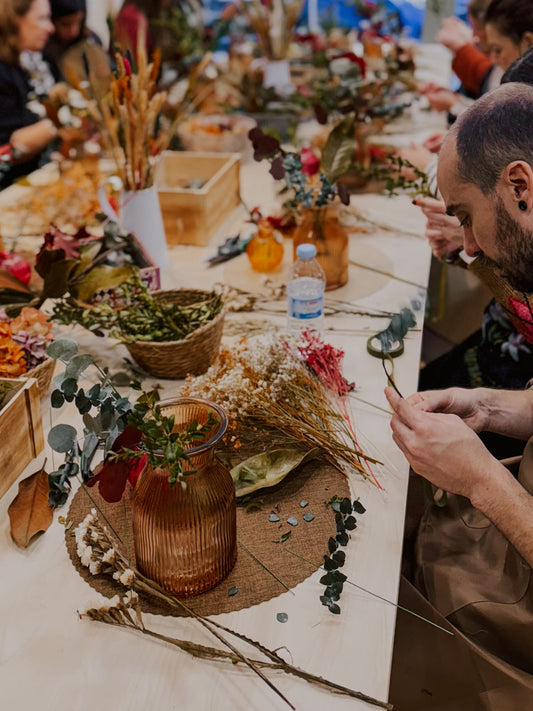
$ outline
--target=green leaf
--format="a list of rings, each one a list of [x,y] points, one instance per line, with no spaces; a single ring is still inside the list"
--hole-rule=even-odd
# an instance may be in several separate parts
[[[361,514],[365,513],[366,509],[363,505],[359,500],[354,501],[353,504],[353,511],[359,514]]]
[[[337,562],[339,567],[341,567],[345,564],[346,555],[344,551],[338,550],[333,554],[332,558]]]
[[[130,386],[132,382],[130,377],[125,371],[121,371],[116,373],[111,377],[111,381],[114,386],[119,387],[126,387]],[[138,387],[133,389],[139,389]]]
[[[235,466],[231,471],[232,476],[235,486],[237,497],[242,497],[262,488],[270,487],[279,483],[292,471],[297,467],[313,458],[318,457],[321,451],[317,448],[304,452],[294,449],[278,449],[252,456]]]
[[[315,517],[314,514],[307,512],[309,513],[305,513],[303,516],[304,521],[309,522],[313,521]]]
[[[51,429],[48,436],[48,443],[53,450],[60,453],[66,453],[70,451],[77,440],[77,432],[75,428],[66,424],[59,424]]]
[[[60,390],[56,389],[51,393],[50,399],[52,408],[61,408],[65,401],[63,394]]]
[[[352,505],[350,499],[346,498],[344,498],[341,503],[340,506],[340,512],[343,514],[347,515],[352,513]]]
[[[328,540],[328,549],[330,554],[333,554],[337,549],[339,544],[338,543],[334,538],[330,537]]]
[[[78,280],[70,286],[70,290],[73,296],[84,302],[89,303],[96,292],[103,290],[115,289],[127,280],[134,272],[134,268],[130,265],[125,265],[121,267],[114,267],[107,265],[99,265],[90,270],[82,279]]]
[[[356,143],[354,133],[354,115],[350,114],[343,119],[330,133],[323,151],[320,164],[320,169],[331,183],[334,183],[340,176],[348,171],[353,161],[353,155],[356,147]]]
[[[346,530],[354,530],[356,527],[356,520],[353,516],[349,516],[345,519],[344,523]]]
[[[75,340],[64,338],[60,338],[53,341],[49,346],[47,350],[47,355],[52,358],[61,360],[64,362],[68,362],[78,351],[78,345]]]
[[[77,379],[90,365],[94,363],[92,356],[85,354],[74,356],[71,360],[70,360],[66,368],[65,373],[65,378],[73,378]]]
[[[233,586],[228,589],[228,597],[232,597],[238,594],[238,588],[237,586]]]
[[[329,602],[328,607],[329,611],[334,614],[340,614],[341,612],[339,605],[333,602]]]
[[[90,265],[98,255],[103,245],[99,239],[84,245],[80,249],[80,255],[79,262],[75,269],[72,272],[72,276],[74,277],[80,274],[90,266]]]
[[[43,300],[49,298],[55,299],[60,298],[66,294],[69,290],[68,282],[72,271],[77,263],[77,259],[63,259],[52,264],[48,272],[45,277],[41,297]]]
[[[337,534],[336,539],[339,544],[343,546],[347,545],[349,541],[349,537],[347,533],[344,531]]]
[[[276,618],[278,622],[282,623],[286,623],[288,620],[288,614],[286,613],[277,613]]]
[[[76,379],[72,378],[68,378],[63,381],[61,388],[64,395],[67,400],[71,397],[70,402],[78,390],[78,383]]]

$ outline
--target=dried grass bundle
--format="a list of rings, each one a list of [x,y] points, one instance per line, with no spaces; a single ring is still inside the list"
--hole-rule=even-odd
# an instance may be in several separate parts
[[[303,6],[303,0],[272,0],[268,2],[261,2],[261,0],[239,0],[238,7],[247,18],[253,30],[257,35],[259,44],[265,57],[271,60],[282,60],[287,58],[289,47],[297,21]]]

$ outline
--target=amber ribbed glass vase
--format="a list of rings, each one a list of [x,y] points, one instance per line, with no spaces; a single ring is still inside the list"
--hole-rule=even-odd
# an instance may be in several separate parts
[[[349,255],[349,240],[347,231],[339,220],[337,208],[333,205],[307,208],[302,211],[293,237],[294,249],[294,259],[296,259],[296,249],[299,244],[306,243],[315,244],[317,251],[316,258],[324,270],[326,278],[326,290],[333,290],[346,284],[348,277]]]
[[[194,472],[185,477],[186,489],[178,483],[170,488],[167,469],[147,467],[141,475],[134,489],[133,524],[136,559],[139,570],[172,594],[181,597],[190,597],[211,589],[228,575],[236,562],[236,509],[234,485],[229,470],[215,457],[214,446],[226,430],[227,420],[223,410],[208,401],[190,398],[180,398],[160,402],[163,414],[175,416],[175,429],[182,429],[195,420],[201,424],[206,422],[210,411],[218,421],[202,442],[187,450],[189,460],[184,463],[184,471]]]

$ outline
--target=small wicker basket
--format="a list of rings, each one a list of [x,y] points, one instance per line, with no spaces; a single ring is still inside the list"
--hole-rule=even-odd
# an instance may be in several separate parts
[[[204,373],[210,366],[219,348],[222,335],[224,319],[224,309],[215,318],[191,333],[184,340],[160,342],[146,342],[140,341],[125,344],[129,352],[137,364],[153,376],[169,379],[181,379],[189,375],[196,375]],[[155,297],[178,306],[188,306],[203,302],[210,291],[177,289],[153,293]]]
[[[57,361],[55,359],[47,357],[42,363],[27,371],[24,377],[35,378],[37,381],[40,396],[43,397],[47,394],[51,383]]]

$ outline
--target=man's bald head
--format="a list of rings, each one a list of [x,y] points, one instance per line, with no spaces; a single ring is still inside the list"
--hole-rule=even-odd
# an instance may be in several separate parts
[[[514,161],[523,160],[533,166],[533,86],[519,83],[507,83],[481,97],[459,117],[449,132],[441,150],[444,158],[451,151],[457,154],[457,170],[459,179],[463,182],[475,185],[485,194],[492,193],[498,180],[507,166]]]

